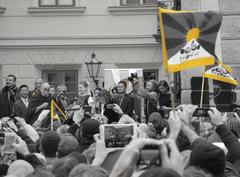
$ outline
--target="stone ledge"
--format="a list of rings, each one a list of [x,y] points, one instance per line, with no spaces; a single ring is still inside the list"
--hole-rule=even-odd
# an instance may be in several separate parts
[[[236,14],[236,16],[240,15],[240,11],[223,11],[223,16],[235,16]]]
[[[41,16],[58,15],[81,15],[85,12],[86,8],[87,7],[63,7],[65,8],[61,7],[29,7],[28,9],[28,13],[29,13],[34,16]]]
[[[6,8],[2,7],[0,7],[0,15],[4,14],[6,10]]]
[[[114,15],[132,15],[130,14],[135,15],[156,15],[157,13],[157,6],[155,5],[140,5],[138,6],[112,6],[108,7],[109,12],[110,12]]]

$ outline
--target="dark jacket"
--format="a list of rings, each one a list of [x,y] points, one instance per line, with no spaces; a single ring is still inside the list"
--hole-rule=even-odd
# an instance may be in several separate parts
[[[140,82],[136,82],[138,83],[133,84],[133,92],[137,95],[145,99],[145,109],[146,123],[148,120],[148,118],[152,113],[157,111],[157,107],[158,97],[157,93],[153,91],[151,92],[147,92],[143,87],[143,86]]]
[[[49,103],[49,108],[47,109],[50,109],[50,103],[52,99],[52,97],[51,96],[47,97],[44,97],[40,94],[42,93],[38,93],[34,95],[30,98],[28,109],[27,107],[27,114],[25,118],[26,122],[31,125],[36,121],[42,110],[38,111],[38,112],[36,111],[37,107],[41,105],[46,102],[47,103]]]
[[[113,102],[119,105],[123,112],[125,114],[129,115],[131,117],[133,116],[134,104],[134,98],[130,95],[125,94],[123,97],[120,97],[120,95],[115,95],[112,99]]]
[[[0,117],[8,117],[6,116],[13,117],[14,115],[14,102],[19,99],[18,87],[17,89],[16,85],[13,89],[11,89],[6,86],[2,89],[2,90],[0,94]]]
[[[17,117],[25,118],[27,113],[27,108],[25,104],[24,103],[21,98],[17,100],[14,104],[14,115]]]
[[[228,150],[228,154],[229,160],[235,167],[240,173],[240,143],[236,137],[226,126],[227,125],[221,125],[217,127],[216,131],[221,138],[223,142]]]

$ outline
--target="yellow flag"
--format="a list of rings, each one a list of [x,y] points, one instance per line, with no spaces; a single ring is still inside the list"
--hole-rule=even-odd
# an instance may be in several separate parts
[[[213,65],[215,60],[215,46],[217,35],[221,25],[222,17],[219,13],[211,11],[202,12],[188,11],[177,11],[162,9],[160,7],[158,13],[160,21],[160,27],[162,43],[162,48],[164,68],[164,71],[175,72],[200,66],[209,65]]]
[[[51,103],[51,119],[56,120],[59,122],[61,122],[58,114],[59,112],[66,120],[66,116],[64,112],[63,114],[63,112],[58,106],[54,100],[52,100]]]

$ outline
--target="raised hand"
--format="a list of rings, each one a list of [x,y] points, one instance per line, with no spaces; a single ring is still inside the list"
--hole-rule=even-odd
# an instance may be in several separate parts
[[[24,156],[27,156],[25,155],[29,154],[29,152],[26,142],[19,137],[18,138],[18,143],[15,143],[11,145],[16,149],[16,150],[18,153]]]
[[[196,111],[197,107],[197,106],[189,104],[190,105],[182,105],[178,106],[178,109],[182,109],[182,114],[181,119],[185,122],[183,123],[189,124],[190,124],[190,123],[192,119],[193,113]]]
[[[177,147],[175,142],[173,140],[169,140],[169,139],[167,140],[163,140],[164,143],[162,144],[160,152],[161,153],[162,167],[167,168],[169,168],[175,170],[178,174],[182,176],[184,170],[184,166],[183,159]],[[169,154],[167,149],[167,148],[169,149]]]
[[[211,122],[213,125],[218,126],[224,124],[224,121],[222,117],[223,117],[221,112],[220,112],[215,108],[211,108],[211,111],[208,111],[209,117],[210,115]]]
[[[123,112],[119,105],[115,104],[113,104],[113,110],[118,114],[123,114]]]
[[[168,121],[170,130],[170,134],[169,138],[173,140],[176,140],[181,128],[182,123],[180,119],[181,113],[181,111],[177,110],[179,111],[171,111],[170,114]]]

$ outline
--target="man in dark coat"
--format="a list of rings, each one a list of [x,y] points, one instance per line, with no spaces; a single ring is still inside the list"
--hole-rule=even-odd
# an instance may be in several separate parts
[[[19,100],[18,88],[16,86],[16,76],[12,75],[8,75],[6,81],[6,86],[1,90],[0,97],[1,97],[0,100],[0,117],[13,117],[14,115],[14,103],[18,98]]]
[[[20,99],[17,100],[14,104],[14,115],[17,117],[25,118],[26,117],[27,109],[27,108],[29,104],[29,97],[28,99],[29,91],[29,87],[26,85],[22,85],[19,87],[19,91]]]
[[[40,89],[42,85],[44,82],[42,78],[39,78],[35,80],[34,84],[35,88],[29,93],[29,98],[30,98],[34,95],[40,92]]]
[[[50,103],[52,98],[50,94],[49,95],[50,85],[48,83],[43,83],[40,89],[40,92],[32,96],[30,99],[29,105],[27,110],[27,114],[25,118],[26,122],[31,125],[37,120],[39,115],[40,115],[41,111],[45,109],[50,109]]]
[[[125,81],[120,81],[118,84],[117,91],[118,89],[118,94],[113,96],[113,97],[112,101],[117,104],[119,105],[123,112],[125,114],[129,115],[131,117],[133,116],[134,104],[134,98],[130,95],[126,94],[127,84]]]

